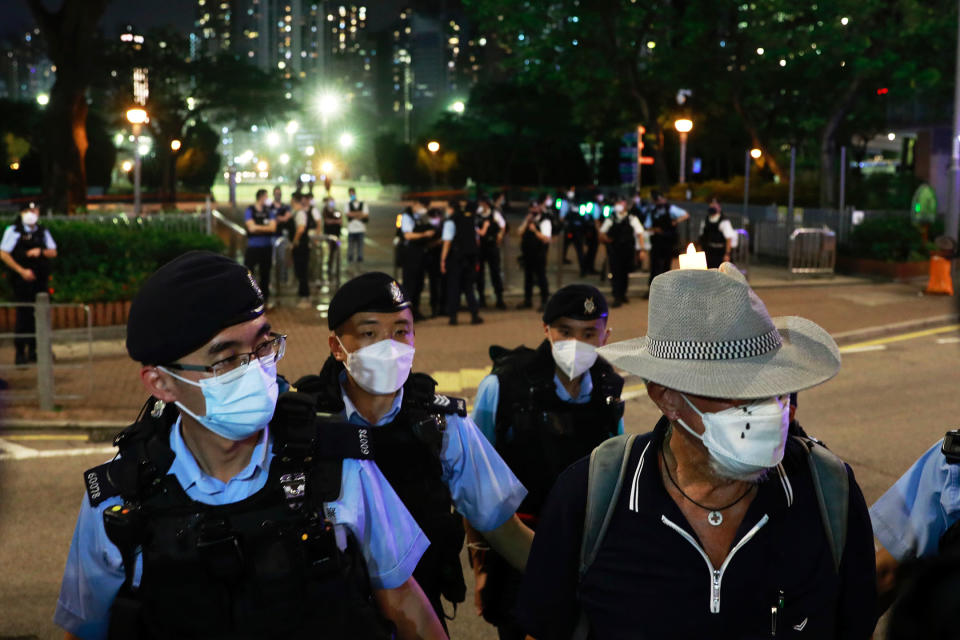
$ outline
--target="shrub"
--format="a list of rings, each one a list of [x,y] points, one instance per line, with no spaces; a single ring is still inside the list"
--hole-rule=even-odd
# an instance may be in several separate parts
[[[881,260],[891,262],[917,261],[926,259],[933,247],[929,240],[943,232],[943,223],[939,220],[930,226],[925,239],[923,230],[912,222],[909,216],[881,215],[868,217],[851,231],[848,242],[842,249],[843,253],[851,257]]]
[[[96,302],[130,300],[146,278],[164,263],[189,250],[200,249],[222,252],[224,248],[219,238],[198,232],[172,231],[150,226],[105,224],[75,221],[52,221],[47,225],[58,246],[58,256],[54,261],[50,285],[57,302]],[[10,279],[15,276],[5,267],[0,280],[0,299],[12,299]]]

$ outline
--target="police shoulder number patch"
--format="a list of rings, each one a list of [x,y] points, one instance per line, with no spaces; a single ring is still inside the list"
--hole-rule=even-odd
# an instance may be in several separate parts
[[[433,407],[446,414],[456,414],[461,417],[467,417],[467,404],[465,399],[435,393],[433,401]]]
[[[120,495],[120,490],[110,480],[108,474],[108,469],[111,463],[107,462],[84,472],[84,482],[86,489],[88,498],[92,507],[96,507],[107,499]]]

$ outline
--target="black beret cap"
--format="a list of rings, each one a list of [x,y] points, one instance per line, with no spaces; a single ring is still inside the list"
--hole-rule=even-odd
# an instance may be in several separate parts
[[[133,300],[128,318],[126,346],[130,357],[145,364],[168,364],[198,349],[223,329],[258,317],[264,313],[264,300],[259,287],[247,268],[224,256],[206,251],[191,251],[180,256],[161,267],[147,279]]]
[[[558,318],[564,317],[579,320],[594,320],[608,317],[608,307],[605,297],[597,288],[584,284],[571,284],[560,289],[548,300],[542,318],[544,324],[549,324]]]
[[[404,290],[394,278],[382,272],[368,272],[352,279],[341,286],[330,302],[328,313],[328,327],[332,330],[340,326],[356,313],[363,312],[376,312],[389,313],[409,308],[411,304]]]

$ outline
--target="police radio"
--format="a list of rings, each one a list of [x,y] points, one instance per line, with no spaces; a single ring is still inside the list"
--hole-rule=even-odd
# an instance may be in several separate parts
[[[948,463],[953,464],[960,464],[960,428],[946,432],[941,450]]]

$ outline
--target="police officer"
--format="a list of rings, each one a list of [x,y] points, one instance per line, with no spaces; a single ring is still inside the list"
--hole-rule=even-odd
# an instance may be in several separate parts
[[[599,230],[600,241],[606,244],[609,263],[613,300],[613,307],[618,307],[628,302],[626,295],[629,281],[629,274],[633,270],[635,257],[638,253],[637,246],[641,247],[639,253],[643,255],[642,242],[644,230],[638,218],[628,213],[626,199],[614,196],[610,199],[614,201],[612,215],[604,219]]]
[[[328,317],[330,355],[319,374],[299,380],[296,387],[318,395],[317,411],[344,416],[350,422],[367,428],[377,463],[432,543],[413,574],[440,615],[443,611],[441,595],[453,604],[464,600],[465,588],[459,556],[463,541],[463,516],[516,568],[522,569],[533,534],[514,514],[526,491],[466,413],[466,401],[435,394],[436,382],[425,374],[411,373],[415,352],[415,335],[410,301],[398,284],[386,274],[371,271],[344,284],[331,300]]]
[[[446,298],[446,275],[441,272],[442,240],[440,236],[444,219],[444,210],[439,207],[433,207],[427,211],[427,220],[437,234],[428,239],[424,256],[424,270],[429,281],[429,290],[431,313],[431,317],[438,317],[444,314],[446,308],[445,304]]]
[[[600,291],[590,285],[574,284],[562,288],[550,298],[542,317],[545,339],[536,350],[521,346],[511,351],[492,346],[493,371],[480,384],[472,416],[481,430],[530,492],[518,510],[518,516],[532,528],[536,528],[539,511],[558,475],[570,464],[588,454],[600,442],[623,431],[621,395],[623,380],[604,359],[597,356],[596,348],[604,345],[609,335],[607,302]],[[521,575],[506,565],[498,555],[473,545],[472,559],[478,586],[478,609],[489,622],[497,626],[501,640],[526,637],[517,626],[514,611]]]
[[[432,224],[427,215],[428,201],[420,199],[402,213],[400,230],[403,248],[401,260],[402,276],[404,286],[410,295],[414,320],[419,321],[425,319],[420,310],[420,304],[424,281],[426,253],[431,240],[438,235],[438,231]]]
[[[48,282],[50,271],[50,260],[57,256],[57,246],[49,231],[39,223],[39,210],[36,204],[31,202],[23,207],[16,222],[6,228],[0,241],[0,260],[12,271],[10,276],[15,302],[34,303],[36,294],[48,291]],[[33,334],[28,337],[20,335],[14,338],[15,350],[15,365],[21,365],[37,361],[35,334],[36,330],[34,307],[17,306],[14,333],[19,334]]]
[[[733,242],[737,235],[730,222],[723,213],[718,201],[714,198],[709,206],[707,216],[702,224],[698,241],[701,248],[705,253],[708,268],[718,268],[722,262],[730,261],[730,254]]]
[[[244,265],[252,272],[256,270],[259,284],[265,300],[269,302],[269,289],[273,259],[273,241],[277,228],[274,210],[267,204],[268,194],[267,189],[258,189],[256,193],[256,202],[245,210],[245,226],[248,237],[244,260]]]
[[[452,200],[447,203],[447,218],[443,224],[441,236],[443,243],[441,251],[441,272],[447,276],[447,310],[450,325],[458,324],[457,314],[460,301],[461,293],[465,294],[471,317],[471,324],[480,324],[484,321],[479,315],[479,308],[474,289],[479,250],[477,234],[473,213],[473,207],[469,206],[464,211],[459,202]]]
[[[305,195],[298,192],[292,195],[293,217],[295,229],[292,239],[292,252],[295,274],[298,280],[298,308],[310,308],[309,298],[310,294],[309,279],[310,268],[311,238],[317,227],[317,221],[313,214],[314,212],[309,206],[309,198]]]
[[[686,211],[668,203],[664,195],[655,191],[651,194],[655,204],[649,215],[649,228],[651,232],[650,271],[649,279],[651,283],[656,276],[671,269],[671,263],[675,253],[678,239],[677,225],[690,217]]]
[[[327,272],[329,278],[333,278],[335,273],[339,278],[339,268],[335,271],[334,267],[339,266],[340,254],[340,241],[342,229],[343,217],[342,213],[336,206],[335,199],[328,195],[325,199],[322,212],[323,228],[323,233],[325,237],[328,251],[327,262]]]
[[[288,206],[283,203],[282,196],[282,189],[279,185],[273,188],[272,200],[269,203],[277,223],[277,237],[286,234],[288,239],[292,239],[295,232],[295,223],[293,219],[293,215],[292,206]]]
[[[348,233],[348,263],[357,262],[358,264],[363,262],[363,246],[367,225],[369,221],[369,210],[365,202],[358,200],[355,188],[350,186],[348,193],[347,229]]]
[[[503,300],[503,282],[500,263],[501,257],[500,249],[506,230],[506,223],[500,210],[493,208],[489,200],[485,198],[481,198],[478,204],[476,221],[480,245],[479,258],[479,267],[477,281],[477,288],[480,308],[486,308],[485,287],[485,271],[489,267],[491,281],[496,298],[496,309],[507,309]]]
[[[537,200],[531,202],[527,215],[518,230],[521,240],[521,259],[524,270],[524,301],[516,308],[521,309],[532,308],[533,287],[535,282],[540,289],[541,301],[540,311],[544,307],[549,296],[549,286],[546,274],[546,263],[553,226],[550,213],[545,210],[544,196]]]
[[[265,315],[262,294],[248,270],[223,256],[197,250],[178,257],[151,275],[133,301],[127,327],[127,350],[142,365],[139,376],[150,397],[139,420],[115,439],[120,456],[85,473],[86,491],[71,545],[54,620],[74,638],[232,638],[307,637],[319,632],[337,638],[391,638],[393,625],[404,637],[444,637],[438,621],[411,574],[429,543],[372,460],[366,432],[346,423],[315,419],[313,398],[297,393],[277,394],[286,383],[276,375],[276,365],[284,354],[286,337],[273,331]]]

